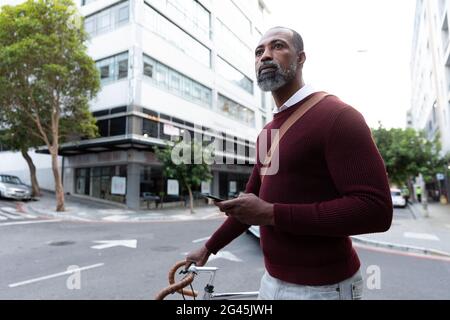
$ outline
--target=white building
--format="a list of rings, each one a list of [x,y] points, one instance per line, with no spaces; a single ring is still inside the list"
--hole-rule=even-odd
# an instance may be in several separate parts
[[[433,138],[440,132],[443,153],[450,152],[450,46],[449,25],[450,5],[448,0],[417,0],[416,5],[415,21],[411,65],[412,87],[412,105],[407,117],[407,125],[418,130],[425,130],[429,139]]]
[[[65,192],[124,203],[135,209],[143,205],[141,198],[143,192],[159,193],[167,191],[167,182],[162,176],[162,169],[151,150],[153,145],[162,145],[174,135],[179,135],[186,130],[192,133],[202,134],[226,140],[230,148],[225,159],[239,159],[247,163],[243,165],[227,164],[214,164],[212,168],[214,177],[209,187],[211,192],[224,197],[243,190],[252,168],[250,162],[254,155],[256,136],[266,122],[270,120],[273,103],[270,94],[262,93],[257,86],[254,73],[253,52],[255,45],[266,28],[264,22],[268,11],[263,0],[78,0],[81,14],[85,17],[85,27],[90,36],[88,52],[96,62],[101,74],[102,89],[95,101],[91,101],[91,110],[96,118],[101,138],[63,144],[61,148],[64,186]],[[114,191],[113,180],[126,184],[125,194]],[[235,136],[227,139],[225,133],[231,133]],[[239,156],[233,155],[236,150],[242,151]]]

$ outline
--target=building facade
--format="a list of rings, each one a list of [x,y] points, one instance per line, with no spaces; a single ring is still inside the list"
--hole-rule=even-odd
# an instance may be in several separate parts
[[[439,134],[442,147],[442,154],[450,153],[450,36],[449,32],[450,4],[449,0],[416,0],[416,6],[411,65],[412,89],[412,101],[411,108],[407,114],[407,127],[425,131],[428,139],[432,140]],[[426,188],[430,194],[428,196],[438,200],[438,195],[448,195],[450,183],[449,177],[443,174],[438,174],[435,183],[426,184]],[[422,176],[415,180],[417,185],[425,186]],[[442,168],[442,173],[447,172],[446,168]]]
[[[61,147],[63,182],[66,193],[122,203],[136,209],[144,206],[143,193],[168,194],[168,183],[162,174],[162,168],[152,150],[153,146],[162,146],[177,137],[189,133],[191,137],[203,136],[222,144],[226,150],[216,153],[223,161],[211,165],[213,177],[211,182],[204,182],[196,192],[208,191],[225,198],[244,190],[252,168],[257,134],[270,119],[273,102],[270,94],[261,92],[256,84],[253,59],[255,46],[266,27],[264,22],[269,12],[263,0],[76,0],[89,36],[88,53],[95,61],[101,75],[101,90],[96,99],[90,103],[92,113],[96,117],[100,138],[65,143]],[[182,195],[181,185],[177,194]]]
[[[432,139],[439,133],[444,154],[450,151],[450,45],[449,25],[450,5],[448,0],[431,1],[427,0],[417,0],[416,6],[411,65],[412,89],[412,104],[407,116],[407,126],[419,130],[424,130],[427,134],[428,138]]]

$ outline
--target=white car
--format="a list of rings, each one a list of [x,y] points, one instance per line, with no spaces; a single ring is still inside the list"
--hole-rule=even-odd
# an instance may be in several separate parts
[[[31,200],[31,189],[22,182],[17,176],[2,174],[0,174],[0,197],[9,198],[17,200]]]
[[[405,198],[404,198],[400,189],[390,189],[392,201],[394,207],[400,207],[404,208],[407,206]]]

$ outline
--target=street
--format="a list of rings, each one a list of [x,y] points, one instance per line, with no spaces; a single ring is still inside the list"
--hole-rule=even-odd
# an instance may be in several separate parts
[[[198,221],[142,222],[138,223],[124,222],[67,222],[54,220],[34,219],[24,217],[14,219],[1,212],[0,216],[5,218],[0,221],[0,299],[153,299],[157,292],[167,285],[167,272],[174,263],[184,259],[185,254],[201,245],[224,219],[220,218]],[[364,299],[450,299],[450,258],[420,257],[383,249],[355,245],[362,261],[362,269],[366,284]],[[215,278],[216,292],[245,291],[258,291],[260,278],[264,272],[263,261],[257,238],[247,233],[237,239],[216,256],[212,256],[208,265],[221,268]],[[368,281],[378,267],[380,288],[374,288]],[[195,290],[203,290],[207,275],[199,276],[194,285]],[[80,278],[75,281],[68,267],[79,269]],[[0,201],[1,207],[12,206],[13,202]],[[177,295],[171,295],[167,299],[182,299]]]

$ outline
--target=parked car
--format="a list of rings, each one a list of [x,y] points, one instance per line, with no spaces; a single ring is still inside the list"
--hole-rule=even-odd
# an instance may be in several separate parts
[[[0,197],[13,199],[18,200],[31,200],[31,188],[24,184],[17,176],[2,174],[0,174]]]
[[[394,207],[398,207],[405,208],[407,205],[405,197],[403,195],[402,191],[399,189],[390,189],[392,201]]]

